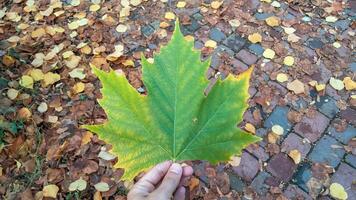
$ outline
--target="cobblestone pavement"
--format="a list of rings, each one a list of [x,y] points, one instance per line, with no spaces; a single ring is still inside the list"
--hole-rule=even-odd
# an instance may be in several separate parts
[[[233,161],[215,166],[203,161],[194,161],[187,163],[193,165],[195,171],[194,176],[188,184],[189,188],[188,195],[190,199],[332,199],[329,188],[332,183],[340,183],[350,199],[356,198],[356,102],[355,85],[356,59],[355,55],[356,1],[289,0],[285,1],[254,0],[242,1],[226,0],[221,3],[208,0],[197,0],[187,1],[186,5],[177,7],[178,1],[169,0],[165,2],[156,0],[143,2],[136,6],[132,6],[129,14],[121,16],[121,23],[117,21],[118,13],[123,13],[125,8],[119,1],[101,2],[102,9],[95,14],[89,12],[87,18],[91,19],[91,27],[78,29],[78,36],[70,38],[71,31],[64,33],[75,46],[83,39],[93,43],[92,48],[105,47],[104,54],[113,50],[116,44],[123,44],[125,58],[110,62],[97,55],[85,55],[81,63],[92,62],[103,68],[123,69],[132,85],[141,92],[145,92],[141,77],[139,57],[142,51],[149,58],[158,50],[159,46],[167,42],[172,32],[175,17],[179,17],[183,32],[189,39],[194,36],[196,48],[202,50],[202,60],[211,55],[211,67],[207,75],[211,79],[218,71],[224,78],[228,73],[239,74],[254,64],[255,68],[251,83],[249,108],[245,114],[242,128],[263,138],[261,142],[245,149],[240,157],[235,157]],[[54,132],[60,127],[68,127],[66,119],[79,119],[78,113],[85,113],[79,124],[86,123],[93,117],[98,123],[106,117],[97,105],[94,110],[87,111],[79,98],[71,100],[62,98],[63,104],[70,102],[71,110],[67,113],[62,113],[56,128],[47,128]],[[14,26],[10,24],[6,20],[1,26],[5,32],[0,37],[3,41],[16,33]],[[69,8],[67,17],[86,9],[92,2],[87,1],[76,8]],[[101,160],[100,167],[109,166],[103,176],[114,176],[109,162]],[[117,199],[124,198],[117,189],[103,194],[103,197],[113,195]],[[93,105],[95,101],[94,93],[98,93],[97,89],[85,92],[87,97]],[[56,21],[48,18],[47,23],[67,24],[68,20],[60,18]],[[257,33],[262,37],[260,41],[253,43],[252,34]],[[122,32],[114,30],[120,24],[124,24],[128,29]],[[86,81],[98,86],[98,82],[92,76],[88,76]],[[50,49],[54,44],[43,40],[44,49]],[[70,80],[68,69],[64,69],[60,74]],[[130,187],[128,183],[120,182],[118,188]],[[78,130],[78,124],[68,123],[73,130]],[[57,164],[48,162],[44,168],[50,168]],[[82,153],[77,153],[78,160],[88,155]],[[75,153],[69,150],[64,154],[69,157]],[[82,69],[89,73],[89,67],[83,64]],[[76,165],[74,161],[68,163],[68,168]],[[1,56],[7,53],[2,46]],[[68,85],[57,86],[66,90]],[[173,17],[168,14],[170,12],[176,13]],[[92,152],[100,151],[98,146]],[[57,44],[63,40],[58,38]],[[61,1],[65,4],[71,1]]]

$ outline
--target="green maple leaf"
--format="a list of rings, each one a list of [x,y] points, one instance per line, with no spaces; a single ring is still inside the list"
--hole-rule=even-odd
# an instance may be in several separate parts
[[[118,161],[115,167],[124,168],[125,172],[122,178],[131,180],[140,172],[148,169],[156,164],[166,160],[180,161],[189,160],[206,160],[212,163],[229,160],[232,155],[239,154],[244,147],[261,139],[237,128],[237,123],[242,121],[243,114],[247,107],[249,80],[252,71],[252,67],[237,78],[230,74],[224,81],[219,79],[207,96],[203,93],[209,83],[205,75],[211,61],[200,62],[200,52],[193,49],[193,42],[186,41],[180,30],[177,21],[175,30],[170,42],[165,46],[161,48],[160,53],[155,55],[153,65],[142,56],[143,81],[147,91],[147,95],[141,95],[129,83],[123,74],[117,73],[112,70],[108,73],[93,67],[93,71],[101,81],[103,98],[98,101],[107,114],[108,121],[100,125],[87,125],[83,127],[98,134],[99,138],[113,145],[112,152],[118,155]]]

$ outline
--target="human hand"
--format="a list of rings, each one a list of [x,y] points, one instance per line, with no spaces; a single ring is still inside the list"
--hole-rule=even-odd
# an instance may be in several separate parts
[[[182,185],[184,181],[192,175],[193,171],[192,167],[188,166],[183,167],[179,164],[166,161],[155,166],[140,179],[133,187],[128,194],[128,200],[170,200],[173,195],[174,200],[185,200],[185,189]]]

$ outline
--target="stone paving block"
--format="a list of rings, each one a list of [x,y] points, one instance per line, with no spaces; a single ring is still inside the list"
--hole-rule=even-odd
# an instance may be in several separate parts
[[[287,133],[291,130],[292,124],[288,121],[287,116],[289,109],[290,108],[286,107],[277,106],[273,111],[270,116],[266,119],[264,123],[264,127],[269,128],[270,128],[275,125],[280,125],[284,130],[284,135],[289,134]]]
[[[356,110],[353,109],[349,107],[345,110],[340,111],[341,118],[345,119],[350,123],[354,125],[356,125]]]
[[[316,104],[315,104],[319,111],[324,114],[331,119],[335,117],[335,115],[339,112],[339,108],[338,108],[336,103],[337,103],[334,99],[328,96],[321,96],[316,102]]]
[[[267,165],[267,171],[269,172],[275,177],[282,181],[287,182],[291,179],[297,166],[289,156],[283,153],[279,153],[271,158]]]
[[[258,20],[264,20],[271,16],[273,16],[273,14],[269,13],[262,13],[258,12],[253,16]]]
[[[229,36],[223,41],[223,44],[236,52],[237,52],[242,49],[246,42],[246,39],[243,38],[235,34],[233,34]]]
[[[268,192],[269,188],[269,187],[265,182],[267,178],[271,177],[272,176],[268,173],[263,171],[261,171],[254,179],[251,184],[251,186],[257,193],[257,194],[261,195],[261,196],[266,194]]]
[[[236,59],[237,58],[242,61],[248,65],[251,65],[256,63],[258,58],[257,57],[257,56],[244,49],[240,50],[236,55]]]
[[[290,133],[287,137],[282,144],[281,148],[281,152],[284,152],[288,154],[291,150],[297,149],[301,154],[302,155],[302,159],[306,158],[307,155],[310,150],[311,146],[312,145],[308,143],[299,136],[294,133]]]
[[[150,37],[155,31],[155,30],[152,26],[148,25],[144,26],[141,28],[141,33],[146,37]]]
[[[298,187],[299,186],[293,185],[289,185],[284,192],[284,196],[288,198],[290,200],[302,200],[300,199],[306,200],[310,200],[314,199],[305,192]]]
[[[355,73],[356,71],[356,62],[351,63],[349,65],[349,69],[350,67],[351,71]]]
[[[220,29],[216,28],[212,28],[209,33],[209,38],[217,42],[220,42],[224,40],[225,38],[226,40],[226,36]]]
[[[339,30],[345,31],[348,27],[349,29],[349,26],[351,22],[350,20],[346,19],[344,20],[339,20],[334,23],[334,27]]]
[[[356,168],[356,155],[350,154],[349,154],[345,157],[345,161],[349,164],[355,168]]]
[[[349,125],[345,131],[341,132],[337,132],[334,127],[330,127],[328,132],[335,138],[339,141],[343,143],[344,144],[348,144],[348,143],[352,138],[356,137],[356,128],[350,125]]]
[[[250,51],[259,57],[261,57],[263,55],[264,49],[260,44],[250,44],[252,45],[248,45],[250,46],[248,47]]]
[[[356,190],[355,186],[356,182],[356,169],[355,169],[348,165],[344,163],[341,163],[341,164],[337,170],[333,175],[331,179],[331,183],[338,183],[342,185],[345,189],[345,190],[348,194],[348,198],[350,199],[354,199],[356,196]]]
[[[269,159],[269,155],[270,154],[266,153],[265,149],[260,146],[261,145],[255,144],[251,144],[253,145],[250,145],[245,149],[249,152],[255,156],[260,160],[263,161],[267,161]]]
[[[335,139],[327,135],[324,135],[317,143],[316,145],[308,157],[312,161],[316,163],[323,163],[333,167],[334,168],[336,168],[340,162],[345,153],[345,151],[343,148],[341,143],[340,143]]]
[[[239,175],[242,179],[246,181],[251,182],[257,173],[258,173],[260,164],[258,163],[257,159],[252,156],[248,153],[247,152],[243,152],[241,156],[241,161],[239,166],[233,168],[234,172]]]
[[[231,189],[236,191],[239,192],[243,192],[243,190],[245,186],[245,184],[236,174],[232,173],[228,173],[229,176],[230,186]]]
[[[296,173],[294,174],[292,182],[296,184],[305,191],[308,192],[309,189],[308,189],[307,185],[308,181],[312,178],[311,165],[310,163],[302,163],[298,168]]]
[[[234,52],[230,49],[227,47],[223,45],[218,45],[214,52],[214,53],[221,54],[221,53],[225,53],[232,57],[234,56]]]
[[[307,40],[307,46],[313,49],[321,49],[324,45],[324,44],[321,40],[320,38],[311,38]]]
[[[231,65],[232,63],[232,67],[235,68],[233,69],[237,71],[237,73],[242,73],[242,72],[247,70],[248,68],[248,66],[244,63],[241,61],[237,59],[233,59]]]
[[[304,109],[308,107],[308,104],[304,99],[300,98],[296,101],[294,101],[290,102],[290,104],[292,107],[293,108],[297,110]]]
[[[316,112],[315,116],[312,117],[314,118],[310,118],[306,116],[304,116],[300,122],[296,124],[294,128],[295,132],[305,137],[310,141],[312,142],[316,142],[321,136],[327,127],[330,121],[329,119],[322,114],[318,112]]]

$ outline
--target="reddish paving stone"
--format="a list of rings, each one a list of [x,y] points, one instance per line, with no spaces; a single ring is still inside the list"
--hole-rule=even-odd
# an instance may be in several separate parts
[[[247,65],[241,61],[237,59],[233,59],[231,63],[233,68],[233,71],[234,69],[237,73],[241,73],[247,70],[248,69],[248,65]]]
[[[327,127],[330,121],[327,117],[326,117],[317,111],[313,119],[306,116],[304,116],[302,120],[296,125],[294,129],[296,133],[300,134],[300,135],[305,137],[311,141],[312,142],[316,142],[321,136],[324,131]]]
[[[334,175],[332,176],[331,183],[336,183],[342,184],[348,194],[348,197],[351,199],[355,197],[356,197],[356,169],[355,169],[348,165],[344,163],[341,163],[341,164]]]
[[[246,181],[251,182],[257,173],[258,173],[260,164],[258,163],[257,159],[256,159],[248,153],[247,152],[243,152],[241,157],[241,161],[239,166],[233,168],[234,172],[238,174],[242,179]]]
[[[290,133],[287,138],[286,138],[282,144],[281,148],[281,152],[284,152],[288,154],[291,150],[297,149],[301,154],[303,159],[305,158],[310,150],[311,146],[312,145],[304,141],[303,143],[303,138],[302,138],[294,133]]]
[[[346,110],[342,110],[340,113],[342,119],[345,119],[350,123],[354,125],[356,125],[356,110],[355,110],[351,108],[347,108]]]
[[[297,166],[296,165],[291,158],[289,158],[286,154],[282,153],[280,153],[272,157],[267,166],[267,171],[268,171],[275,177],[282,181],[287,182],[291,179]]]
[[[240,59],[242,61],[248,65],[251,65],[256,63],[258,58],[257,57],[257,56],[244,49],[243,49],[236,54],[236,58]]]
[[[265,149],[264,149],[260,146],[256,144],[251,144],[253,145],[250,145],[245,149],[249,152],[255,156],[260,160],[263,161],[267,161],[269,158],[269,154],[266,153]]]
[[[284,192],[284,196],[286,197],[290,200],[312,200],[313,198],[306,193],[297,186],[295,185],[289,185]]]

